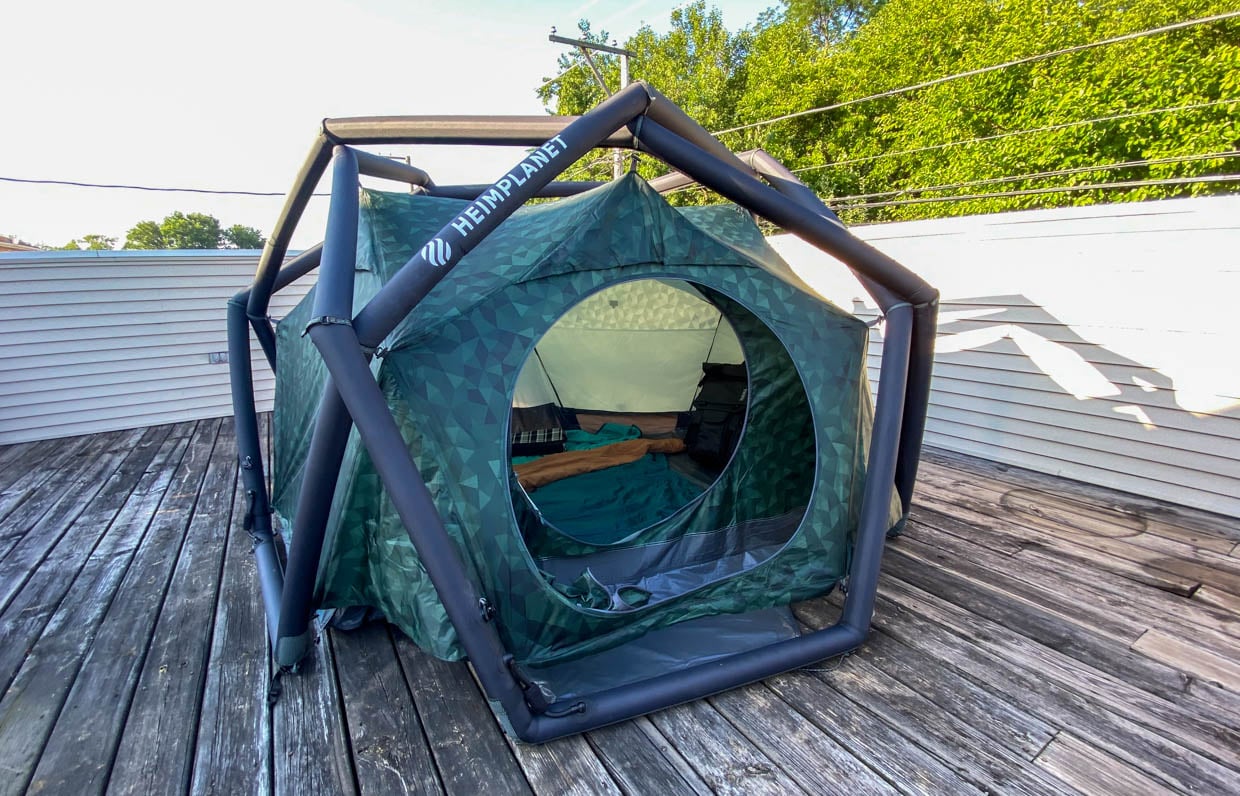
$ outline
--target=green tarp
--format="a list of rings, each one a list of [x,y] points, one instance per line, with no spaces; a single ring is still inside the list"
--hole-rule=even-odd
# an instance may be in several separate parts
[[[862,489],[872,410],[865,369],[866,328],[859,320],[815,297],[771,250],[748,215],[732,206],[673,209],[635,174],[578,197],[524,207],[459,262],[390,336],[372,367],[447,528],[478,588],[495,608],[498,633],[519,662],[540,666],[598,652],[684,620],[782,605],[823,593],[845,575]],[[646,278],[682,280],[725,314],[743,347],[750,380],[747,426],[730,464],[715,483],[671,516],[630,529],[614,528],[604,537],[574,534],[545,522],[511,474],[508,452],[509,418],[517,376],[539,338],[572,306],[611,284]],[[456,635],[367,455],[354,432],[339,480],[316,584],[321,607],[364,605],[379,609],[424,648],[444,659],[461,657]],[[311,294],[278,325],[279,368],[275,412],[274,503],[285,532],[292,528],[301,475],[326,371],[303,331],[311,316]],[[359,307],[467,203],[418,195],[362,191],[355,307]],[[644,604],[604,610],[560,590],[590,573],[582,588],[598,583],[612,594],[650,593]]]

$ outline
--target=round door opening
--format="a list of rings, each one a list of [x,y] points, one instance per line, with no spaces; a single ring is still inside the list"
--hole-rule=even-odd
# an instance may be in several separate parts
[[[610,545],[675,514],[704,494],[726,468],[745,427],[750,389],[744,351],[735,329],[705,289],[681,280],[641,279],[613,285],[588,296],[562,316],[538,342],[519,374],[511,412],[511,463],[517,482],[544,522],[569,537],[590,545]]]

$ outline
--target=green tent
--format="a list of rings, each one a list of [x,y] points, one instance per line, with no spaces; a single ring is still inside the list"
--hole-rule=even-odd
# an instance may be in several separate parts
[[[786,605],[831,590],[846,575],[861,501],[873,410],[866,373],[866,325],[814,294],[768,246],[748,213],[730,205],[675,209],[635,174],[580,195],[521,208],[467,254],[385,339],[371,366],[415,463],[505,647],[526,672],[558,696],[641,678],[641,660],[664,672],[797,634]],[[573,416],[690,417],[706,361],[742,364],[747,382],[743,429],[725,466],[704,473],[667,466],[673,455],[647,454],[635,462],[589,474],[595,489],[565,493],[587,501],[572,524],[549,517],[543,493],[521,487],[512,460],[513,419],[525,405],[552,404],[574,437]],[[463,657],[458,637],[365,448],[354,430],[341,469],[317,574],[316,603],[321,607],[369,606],[380,611],[425,649],[446,660]],[[327,370],[304,331],[313,318],[313,293],[279,323],[273,505],[287,534],[290,530]],[[355,311],[470,203],[448,197],[362,191],[354,291]],[[642,427],[621,422],[603,428],[645,437]],[[652,505],[654,493],[672,495],[668,506]],[[891,522],[899,517],[899,498],[893,494]]]

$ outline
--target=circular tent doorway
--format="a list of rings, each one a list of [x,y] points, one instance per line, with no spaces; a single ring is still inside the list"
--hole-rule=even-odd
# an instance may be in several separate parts
[[[813,489],[816,452],[809,401],[792,360],[772,330],[739,303],[706,286],[678,279],[646,278],[612,284],[576,303],[543,334],[524,364],[515,387],[511,417],[513,501],[528,549],[554,585],[586,607],[629,611],[744,572],[773,556],[797,532]]]

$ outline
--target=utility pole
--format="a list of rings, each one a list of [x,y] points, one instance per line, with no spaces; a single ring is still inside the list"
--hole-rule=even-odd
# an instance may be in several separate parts
[[[591,50],[614,54],[620,57],[620,87],[621,91],[629,85],[629,58],[635,54],[631,51],[613,46],[566,38],[557,35],[554,26],[548,40],[552,42],[576,47],[581,53],[596,80],[607,96],[611,96],[612,92],[606,84],[590,53]],[[623,155],[618,149],[613,152],[613,176],[615,180],[621,178],[624,172]]]

